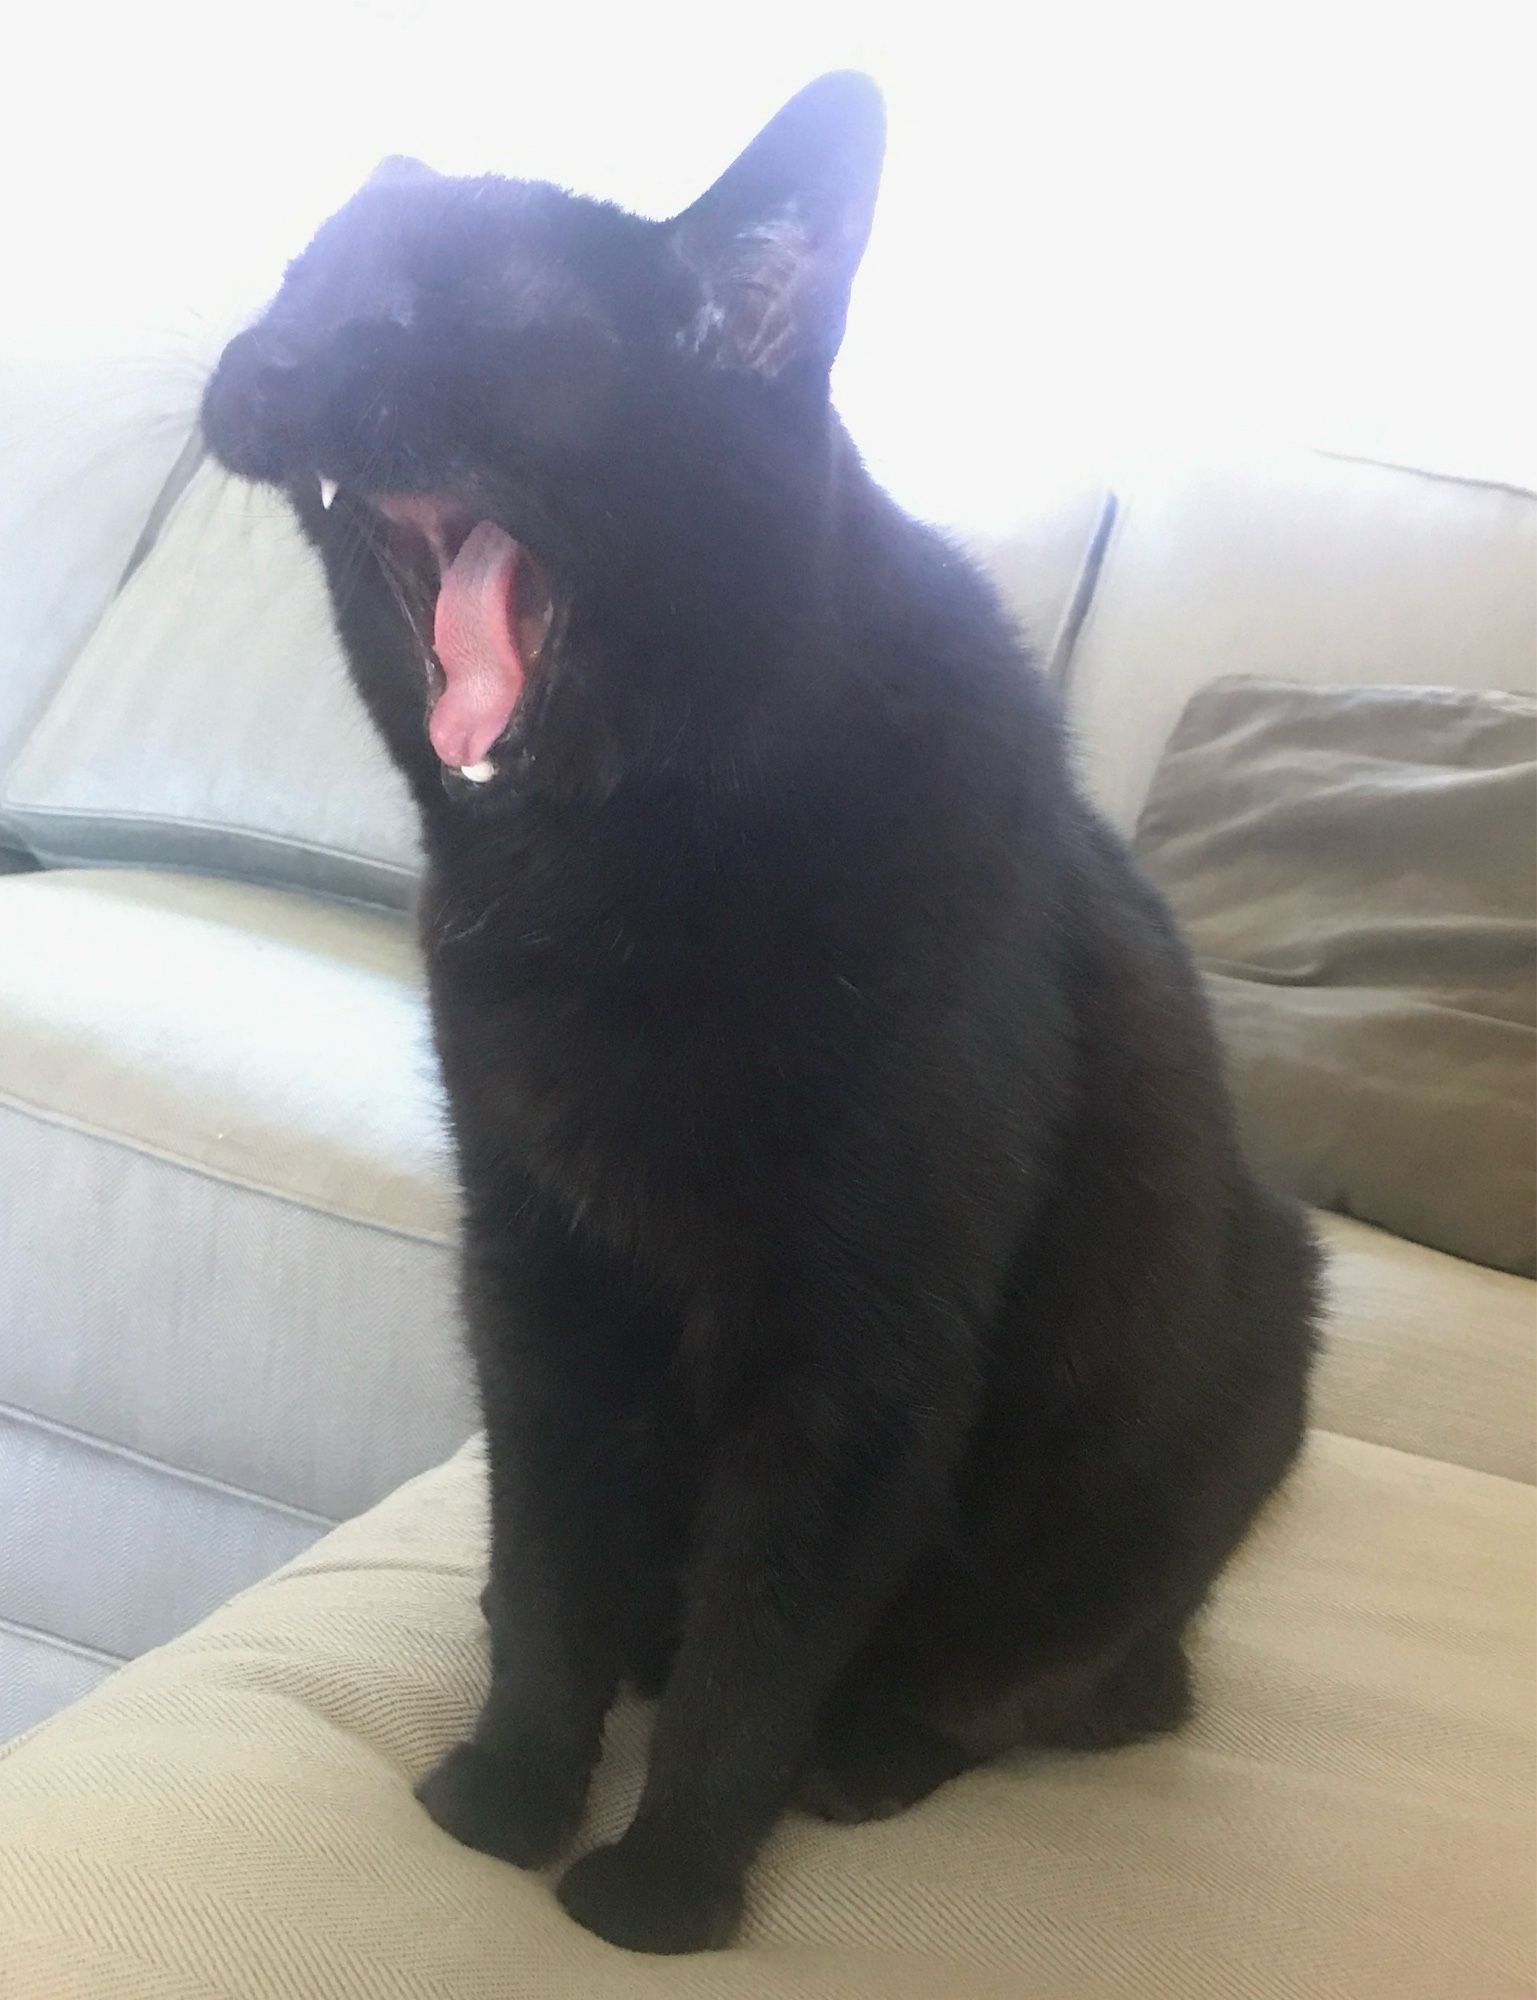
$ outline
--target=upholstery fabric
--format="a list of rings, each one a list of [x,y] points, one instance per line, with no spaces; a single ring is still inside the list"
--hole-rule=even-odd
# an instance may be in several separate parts
[[[1300,452],[1241,466],[1198,468],[1177,477],[1132,479],[1121,491],[1090,607],[1064,670],[1086,783],[1117,828],[1132,832],[1167,738],[1192,693],[1217,676],[1237,673],[1320,683],[1451,684],[1466,688],[1537,692],[1537,495]]]
[[[0,752],[0,850],[20,844],[24,836],[5,810],[3,776],[73,657],[115,593],[158,494],[186,443],[200,386],[196,366],[183,356],[170,366],[150,336],[124,333],[115,346],[105,346],[100,323],[84,337],[41,328],[24,333],[9,324],[0,338]]]
[[[142,1456],[73,1430],[0,1407],[0,1519],[22,1526],[6,1536],[0,1567],[8,1631],[33,1649],[30,1674],[14,1679],[5,1671],[0,1633],[0,1741],[20,1731],[93,1683],[107,1667],[175,1636],[222,1603],[233,1589],[253,1582],[302,1550],[331,1524],[324,1518]],[[45,1662],[60,1670],[63,1684],[48,1685]]]
[[[1327,1259],[1328,1334],[1313,1383],[1313,1417],[1320,1426],[1381,1445],[1528,1483],[1537,1483],[1537,1288],[1527,1279],[1475,1266],[1361,1223],[1333,1216],[1314,1217]]]
[[[1192,696],[1157,770],[1136,834],[1140,857],[1169,900],[1208,980],[1239,1114],[1251,1158],[1269,1178],[1301,1197],[1485,1265],[1537,1275],[1537,698],[1450,688],[1321,687],[1227,677]]]
[[[88,1694],[122,1663],[119,1658],[72,1645],[53,1634],[34,1631],[7,1619],[0,1619],[0,1742],[19,1735],[56,1711]]]
[[[414,811],[347,680],[318,563],[280,499],[205,464],[194,475],[148,555],[94,630],[4,780],[5,809],[37,853],[52,861],[151,861],[239,876],[397,907],[408,904],[419,865]]]
[[[156,1644],[457,1445],[470,1431],[472,1400],[458,1335],[451,1250],[453,1209],[412,943],[400,921],[242,885],[189,877],[65,871],[0,880],[0,1560],[0,1739],[45,1713],[50,1660],[56,1702],[71,1698],[96,1663]]]
[[[0,1954],[13,2000],[547,2000],[554,1995],[772,2000],[1022,2000],[1147,2000],[1151,1994],[1189,2000],[1514,2000],[1533,1980],[1533,1683],[1528,1608],[1537,1494],[1522,1484],[1319,1432],[1300,1474],[1225,1582],[1199,1645],[1202,1711],[1185,1737],[1098,1758],[1010,1759],[947,1788],[911,1814],[856,1830],[787,1819],[763,1857],[742,1942],[723,1954],[665,1961],[619,1954],[568,1922],[543,1880],[460,1848],[426,1820],[409,1788],[470,1719],[486,1670],[476,1598],[483,1571],[483,1462],[474,1448],[342,1529],[172,1646],[137,1663],[0,1757]],[[585,1831],[590,1841],[619,1831],[637,1792],[645,1718],[633,1705],[616,1714]]]
[[[111,1134],[227,1177],[428,1240],[443,1241],[453,1222],[443,1191],[447,1157],[414,942],[407,927],[389,918],[252,887],[165,872],[44,872],[0,884],[0,959],[6,966],[0,1092],[16,1105]]]

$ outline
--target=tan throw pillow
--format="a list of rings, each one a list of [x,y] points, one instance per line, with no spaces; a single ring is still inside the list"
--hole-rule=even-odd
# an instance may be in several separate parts
[[[1171,902],[1210,985],[1244,1138],[1260,1171],[1306,1200],[1480,1263],[1532,1275],[1537,1267],[1537,700],[1525,695],[1411,687],[1320,687],[1237,677],[1211,683],[1190,701],[1162,757],[1137,832],[1142,861]]]

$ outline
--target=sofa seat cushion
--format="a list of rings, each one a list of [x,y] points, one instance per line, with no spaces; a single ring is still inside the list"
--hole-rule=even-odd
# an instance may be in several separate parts
[[[1011,1759],[960,1781],[904,1817],[854,1830],[789,1817],[772,1838],[756,1878],[744,1937],[727,1953],[682,1961],[623,1956],[567,1921],[548,1882],[463,1849],[428,1822],[410,1788],[471,1718],[486,1670],[477,1596],[484,1566],[483,1462],[475,1446],[332,1535],[182,1640],[137,1664],[0,1757],[0,1956],[15,2000],[149,2000],[149,1996],[323,1994],[330,2000],[542,2000],[554,1993],[733,2000],[1015,2000],[1040,1993],[1056,2000],[1268,2000],[1329,1993],[1361,2000],[1478,2000],[1530,1990],[1533,1698],[1528,1612],[1535,1494],[1517,1482],[1318,1432],[1298,1477],[1226,1580],[1199,1644],[1202,1709],[1185,1737],[1097,1758]],[[637,1796],[645,1715],[631,1706],[615,1715],[583,1838],[617,1833]]]
[[[52,1658],[63,1700],[94,1668],[161,1641],[460,1443],[470,1428],[470,1400],[455,1327],[448,1172],[412,939],[402,921],[241,885],[168,874],[49,872],[0,878],[0,1519],[28,1521],[27,1535],[0,1535],[0,1738],[38,1716],[41,1668]]]
[[[414,941],[403,922],[336,904],[170,872],[54,872],[5,881],[0,897],[0,946],[7,1028],[0,1049],[0,1088],[8,1100],[262,1190],[418,1238],[442,1240],[452,1224],[445,1198],[445,1158]]]
[[[1330,1309],[1325,1343],[1313,1384],[1314,1421],[1343,1434],[1521,1481],[1537,1483],[1537,1372],[1533,1365],[1537,1318],[1537,1285],[1529,1279],[1482,1268],[1347,1218],[1314,1216],[1327,1257]]]

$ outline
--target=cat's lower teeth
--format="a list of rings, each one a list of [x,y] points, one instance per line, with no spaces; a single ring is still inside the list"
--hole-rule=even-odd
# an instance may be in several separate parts
[[[495,774],[494,764],[488,760],[482,760],[473,764],[459,767],[459,775],[472,783],[481,784],[488,782]]]
[[[338,486],[335,480],[324,478],[320,478],[319,483],[320,496],[323,508],[329,510],[336,496]]]

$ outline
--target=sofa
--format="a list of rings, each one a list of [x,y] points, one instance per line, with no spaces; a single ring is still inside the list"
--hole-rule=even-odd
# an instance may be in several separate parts
[[[452,1188],[408,914],[417,860],[407,801],[347,690],[314,566],[276,504],[215,474],[190,431],[146,423],[100,478],[99,452],[55,468],[47,508],[18,509],[0,594],[13,653],[0,677],[0,1698],[0,1991],[27,2000],[132,1996],[825,1995],[1344,1995],[1486,2000],[1533,1990],[1534,1555],[1537,1551],[1537,1285],[1343,1214],[1321,1214],[1331,1305],[1305,1461],[1221,1587],[1198,1641],[1201,1706],[1188,1734],[1097,1759],[1005,1760],[893,1822],[851,1831],[788,1819],[763,1859],[743,1940],[729,1953],[669,1964],[619,1955],[565,1920],[546,1883],[454,1846],[415,1806],[410,1788],[470,1718],[482,1683],[483,1467],[454,1319]],[[1017,531],[977,546],[1066,698],[1086,785],[1118,828],[1135,833],[1169,737],[1199,690],[1232,674],[1296,683],[1537,691],[1537,496],[1497,486],[1299,452],[1143,475],[1023,512]],[[616,1832],[637,1790],[647,1713],[632,1705],[614,1717],[584,1840]]]

